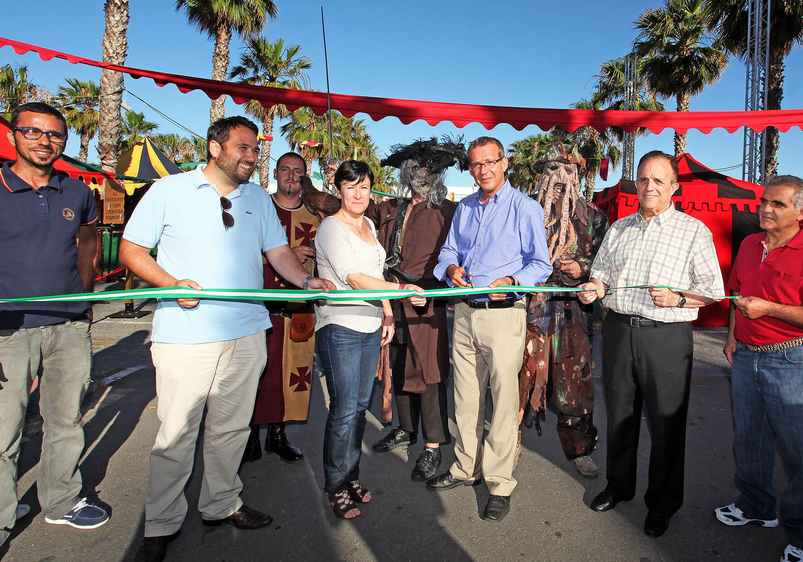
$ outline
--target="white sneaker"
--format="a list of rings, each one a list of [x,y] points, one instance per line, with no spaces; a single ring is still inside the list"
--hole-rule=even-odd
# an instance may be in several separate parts
[[[790,544],[786,546],[786,547],[783,555],[779,562],[799,562],[803,561],[803,549],[802,549]]]
[[[744,513],[733,503],[726,506],[715,508],[715,515],[718,521],[727,526],[743,526],[747,525],[771,528],[777,527],[779,523],[778,519],[766,520],[762,519],[750,518],[745,517]]]
[[[30,513],[31,509],[29,505],[22,503],[18,503],[16,509],[16,518],[17,520],[21,519],[25,517]]]

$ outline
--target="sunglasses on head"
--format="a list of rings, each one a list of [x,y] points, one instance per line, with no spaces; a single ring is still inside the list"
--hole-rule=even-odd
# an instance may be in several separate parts
[[[225,228],[227,229],[231,228],[234,224],[234,218],[229,211],[231,209],[232,205],[231,201],[225,197],[220,197],[220,202],[222,210],[222,220]]]

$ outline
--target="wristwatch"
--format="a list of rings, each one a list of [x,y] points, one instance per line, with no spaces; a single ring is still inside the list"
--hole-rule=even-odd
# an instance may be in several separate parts
[[[684,294],[680,292],[678,294],[680,295],[680,299],[677,305],[675,305],[679,308],[681,308],[685,307],[687,300]]]
[[[313,276],[311,275],[307,275],[304,280],[302,286],[303,290],[309,290],[309,286],[310,282],[313,278]]]

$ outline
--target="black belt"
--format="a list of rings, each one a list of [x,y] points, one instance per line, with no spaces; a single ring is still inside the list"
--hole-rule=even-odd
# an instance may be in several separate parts
[[[611,311],[609,313],[617,320],[634,328],[643,327],[657,327],[666,325],[668,323],[650,319],[636,315],[630,315],[622,314]]]
[[[464,299],[463,302],[473,309],[505,309],[514,307],[519,300],[501,300],[495,301],[491,300],[485,301],[481,301]]]

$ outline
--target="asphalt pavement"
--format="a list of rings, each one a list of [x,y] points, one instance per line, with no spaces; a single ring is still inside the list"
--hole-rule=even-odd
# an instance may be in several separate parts
[[[478,517],[489,494],[484,486],[433,493],[409,478],[420,447],[378,455],[369,448],[386,430],[369,414],[360,477],[376,497],[356,522],[339,521],[331,514],[322,491],[322,444],[327,402],[320,378],[314,381],[309,423],[288,426],[289,438],[306,452],[303,462],[286,465],[273,454],[241,467],[245,503],[275,516],[270,528],[243,532],[230,527],[203,528],[196,508],[203,460],[199,454],[187,489],[190,510],[181,534],[169,547],[167,560],[179,562],[236,561],[508,561],[519,560],[596,562],[721,561],[769,562],[778,560],[787,542],[782,529],[725,528],[714,519],[713,509],[734,499],[731,418],[728,369],[722,353],[723,331],[697,331],[689,417],[685,503],[665,535],[655,540],[644,535],[646,472],[649,455],[649,432],[643,424],[639,458],[639,486],[636,498],[603,515],[592,511],[586,505],[604,487],[605,419],[598,363],[595,367],[597,394],[595,418],[601,435],[595,457],[603,472],[597,480],[583,479],[563,456],[557,439],[554,414],[548,414],[542,437],[533,430],[525,432],[511,512],[502,523],[485,522]],[[110,319],[105,316],[123,307],[118,303],[95,305],[93,389],[85,404],[86,450],[81,465],[86,490],[111,507],[112,521],[97,530],[85,531],[45,524],[35,496],[42,425],[33,400],[20,458],[18,492],[22,501],[33,506],[32,514],[17,523],[3,560],[8,562],[137,561],[141,543],[149,451],[158,427],[153,370],[147,350],[151,315],[138,319]],[[445,448],[444,469],[453,458],[451,447]]]

